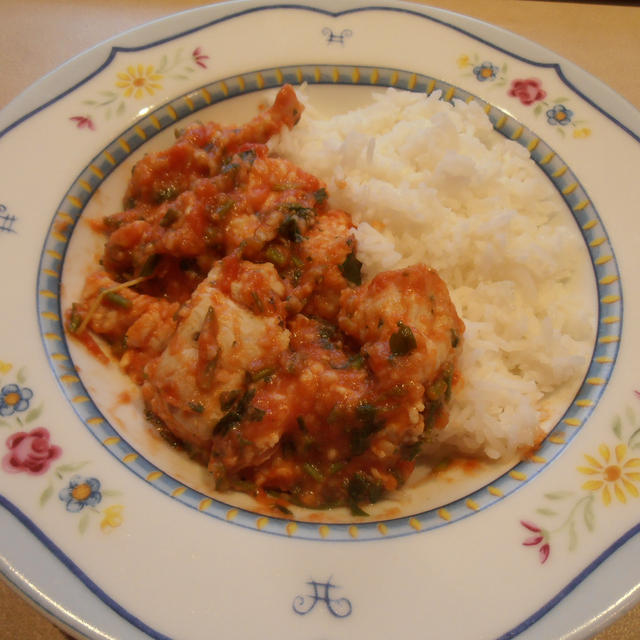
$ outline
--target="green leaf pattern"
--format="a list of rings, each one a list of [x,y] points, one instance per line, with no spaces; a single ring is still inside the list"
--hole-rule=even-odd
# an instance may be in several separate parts
[[[630,500],[640,497],[640,458],[634,452],[640,449],[640,430],[637,426],[636,410],[628,405],[622,415],[613,416],[611,427],[611,442],[600,444],[597,452],[584,455],[585,465],[576,468],[582,476],[579,488],[572,490],[560,490],[544,493],[543,502],[534,512],[540,517],[539,523],[521,519],[522,526],[535,535],[526,539],[523,545],[538,548],[541,563],[546,562],[553,548],[563,549],[567,552],[573,552],[579,547],[582,536],[594,533],[603,517],[602,510],[616,504],[619,508],[628,504]]]
[[[93,115],[99,113],[107,120],[125,115],[132,104],[135,111],[140,107],[136,103],[138,98],[151,95],[163,89],[168,81],[184,82],[194,74],[207,68],[208,56],[203,52],[201,47],[197,47],[192,53],[186,53],[181,47],[171,55],[162,55],[156,64],[130,64],[125,68],[121,68],[111,77],[115,89],[103,89],[96,92],[94,96],[84,99],[81,103],[85,111],[84,115],[77,115],[70,118],[78,128],[95,129]]]

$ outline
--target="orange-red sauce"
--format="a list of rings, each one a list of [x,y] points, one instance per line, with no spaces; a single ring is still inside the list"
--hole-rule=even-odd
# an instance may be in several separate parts
[[[325,184],[288,161],[270,156],[265,142],[284,126],[293,127],[303,110],[290,86],[283,87],[273,106],[242,127],[225,128],[213,123],[190,126],[169,149],[145,156],[134,169],[123,200],[123,210],[107,216],[93,228],[106,236],[102,268],[88,278],[81,299],[67,313],[67,328],[103,361],[106,357],[92,336],[101,336],[130,377],[144,387],[154,421],[183,441],[192,454],[206,462],[219,489],[238,489],[254,494],[260,503],[287,513],[291,503],[317,509],[347,504],[355,511],[403,485],[415,466],[414,460],[429,430],[447,423],[446,404],[456,377],[455,363],[463,328],[437,275],[424,267],[383,274],[364,291],[350,215],[329,208]],[[186,341],[179,333],[199,299],[208,295],[209,287],[233,302],[238,324],[250,318],[257,328],[272,327],[260,339],[260,354],[244,365],[243,376],[232,389],[220,385],[235,372],[223,371],[226,354],[221,334],[234,328],[221,323],[213,294],[211,305]],[[168,348],[179,364],[184,357],[185,369],[158,389],[155,374]],[[399,302],[392,310],[385,307],[386,291],[396,290]]]

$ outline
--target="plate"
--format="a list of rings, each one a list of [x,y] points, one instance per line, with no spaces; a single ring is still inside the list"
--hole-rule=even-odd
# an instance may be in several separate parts
[[[394,632],[424,630],[435,637],[476,638],[584,637],[637,598],[640,575],[634,560],[640,547],[634,501],[640,492],[640,402],[633,355],[638,350],[638,294],[627,284],[637,268],[638,223],[631,215],[640,194],[633,172],[640,159],[640,120],[637,113],[593,78],[540,47],[485,24],[440,10],[395,3],[374,7],[345,2],[333,12],[322,6],[233,2],[178,15],[121,36],[66,65],[7,108],[0,119],[0,235],[4,333],[0,341],[0,404],[2,572],[15,586],[66,628],[88,638],[187,638],[230,637],[387,638]],[[498,131],[526,147],[564,201],[581,234],[592,265],[598,324],[592,359],[580,389],[558,415],[551,432],[535,456],[432,504],[389,519],[380,515],[351,522],[281,518],[256,512],[249,503],[222,501],[193,479],[192,470],[178,470],[159,443],[141,439],[128,416],[113,415],[104,388],[91,384],[90,365],[67,342],[61,323],[69,257],[80,253],[84,221],[96,207],[108,206],[116,185],[137,155],[163,143],[184,120],[206,116],[243,119],[266,94],[286,82],[304,83],[345,108],[371,88],[393,87],[481,102]],[[404,35],[391,49],[377,47],[390,30]]]

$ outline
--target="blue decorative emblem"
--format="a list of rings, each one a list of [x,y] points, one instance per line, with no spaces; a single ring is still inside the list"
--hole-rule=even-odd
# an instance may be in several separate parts
[[[314,580],[305,583],[313,588],[313,593],[309,595],[300,595],[296,596],[293,602],[292,607],[295,612],[300,615],[305,615],[311,612],[319,602],[324,603],[328,611],[336,618],[344,618],[349,616],[352,612],[352,606],[350,600],[346,598],[331,598],[330,593],[331,589],[337,588],[330,579],[326,582],[317,582]]]
[[[0,204],[0,232],[17,233],[12,227],[16,220],[16,217],[7,213],[7,209],[4,204]]]
[[[333,30],[328,27],[322,28],[322,33],[325,37],[328,44],[333,44],[337,43],[343,45],[345,44],[345,39],[350,37],[353,35],[351,29],[344,29],[338,34],[334,33]]]

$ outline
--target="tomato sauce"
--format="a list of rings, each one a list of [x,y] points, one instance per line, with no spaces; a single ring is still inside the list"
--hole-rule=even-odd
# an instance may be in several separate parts
[[[196,458],[206,460],[217,489],[246,491],[286,515],[291,504],[317,509],[346,505],[356,514],[404,484],[430,431],[447,423],[446,405],[457,375],[455,365],[463,327],[438,276],[423,266],[383,274],[364,284],[350,215],[330,208],[325,184],[288,161],[270,156],[266,142],[284,126],[293,127],[304,110],[291,87],[285,86],[271,107],[242,127],[223,127],[214,123],[190,125],[170,148],[144,157],[135,167],[120,210],[93,227],[106,237],[101,269],[87,278],[82,297],[67,314],[67,329],[101,360],[107,359],[93,336],[102,337],[129,376],[142,387],[150,419],[180,439]]]

